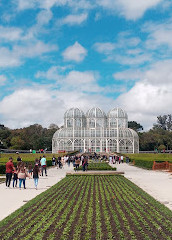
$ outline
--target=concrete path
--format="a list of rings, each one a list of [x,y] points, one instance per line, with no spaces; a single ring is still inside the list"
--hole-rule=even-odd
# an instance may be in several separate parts
[[[116,164],[110,165],[117,167],[117,171],[124,171],[124,176],[131,181],[141,188],[157,200],[162,203],[167,207],[172,210],[172,173],[161,171],[146,170],[133,166],[124,163],[122,164]]]
[[[27,202],[46,190],[58,182],[63,178],[66,176],[66,172],[69,171],[73,170],[73,168],[72,163],[70,167],[69,168],[66,164],[63,169],[58,169],[55,167],[49,168],[47,171],[48,177],[44,176],[39,178],[38,187],[37,191],[34,186],[34,180],[32,179],[27,178],[26,181],[26,189],[23,189],[23,185],[21,190],[20,191],[18,187],[13,189],[11,180],[11,187],[7,189],[4,183],[0,184],[0,220],[1,220],[19,208]]]

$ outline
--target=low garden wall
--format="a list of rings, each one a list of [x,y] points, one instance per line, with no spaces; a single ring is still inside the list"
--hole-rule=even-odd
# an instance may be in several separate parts
[[[154,161],[153,163],[152,170],[168,170],[169,168],[169,162],[168,161],[157,163],[159,162]]]

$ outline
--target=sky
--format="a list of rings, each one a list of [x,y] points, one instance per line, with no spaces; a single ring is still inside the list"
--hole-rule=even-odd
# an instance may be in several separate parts
[[[157,120],[157,115],[171,114],[172,99],[172,0],[39,0],[0,0],[0,123],[12,129],[25,127],[37,123],[47,128],[51,123],[63,126],[63,117],[66,110],[73,107],[80,108],[85,112],[93,107],[98,107],[107,112],[116,107],[121,108],[127,112],[129,121],[136,121],[142,125],[145,131],[149,130]]]

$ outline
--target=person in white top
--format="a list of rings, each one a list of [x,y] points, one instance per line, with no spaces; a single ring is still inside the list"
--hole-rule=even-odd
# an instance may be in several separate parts
[[[42,177],[43,176],[43,172],[45,169],[45,174],[47,177],[47,173],[46,166],[47,168],[46,160],[45,156],[43,156],[40,161],[42,173]]]

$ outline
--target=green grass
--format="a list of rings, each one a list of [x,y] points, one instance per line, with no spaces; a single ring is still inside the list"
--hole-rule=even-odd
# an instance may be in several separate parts
[[[144,153],[141,153],[137,154],[125,154],[127,157],[128,155],[131,160],[137,160],[152,161],[172,161],[172,154],[167,154],[169,153],[165,154],[161,153],[156,154],[150,153],[152,154]]]
[[[31,161],[32,162],[36,159],[34,158],[38,158],[38,159],[44,155],[45,155],[47,160],[51,160],[54,154],[55,157],[67,155],[63,153],[62,154],[58,154],[46,153],[45,154],[41,153],[32,154],[28,153],[18,153],[20,154],[12,153],[1,153],[0,158],[0,163],[6,163],[8,161],[9,157],[12,157],[13,158],[13,162],[17,162],[17,159],[19,155],[22,159],[22,161],[27,162]]]

